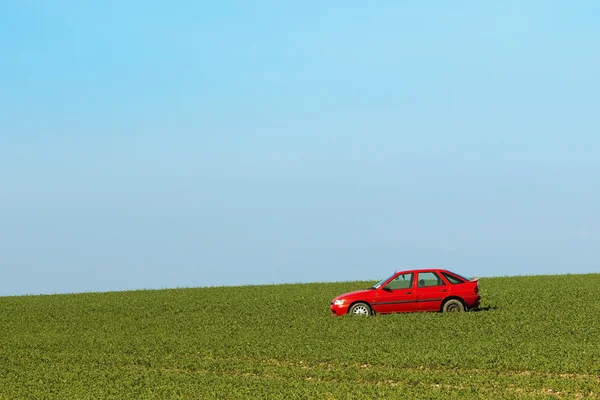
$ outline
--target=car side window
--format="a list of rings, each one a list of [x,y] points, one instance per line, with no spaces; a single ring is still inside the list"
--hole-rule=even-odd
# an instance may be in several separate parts
[[[418,287],[427,287],[444,286],[445,284],[437,274],[433,272],[419,272],[418,277]]]
[[[412,287],[413,278],[413,274],[411,273],[406,273],[397,276],[393,280],[388,283],[387,287],[392,290],[403,289],[407,289]]]
[[[465,283],[463,280],[446,273],[442,272],[443,276],[452,284],[458,284]]]

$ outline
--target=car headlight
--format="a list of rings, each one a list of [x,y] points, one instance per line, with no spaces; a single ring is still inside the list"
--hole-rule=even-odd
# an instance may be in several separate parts
[[[334,303],[335,306],[340,306],[344,304],[344,300],[342,299],[337,299],[339,300],[335,300]]]

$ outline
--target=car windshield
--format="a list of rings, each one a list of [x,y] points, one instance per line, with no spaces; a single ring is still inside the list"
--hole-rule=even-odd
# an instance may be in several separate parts
[[[382,280],[372,287],[373,289],[377,289],[381,287],[382,285],[396,274],[393,274],[393,275],[386,278]]]

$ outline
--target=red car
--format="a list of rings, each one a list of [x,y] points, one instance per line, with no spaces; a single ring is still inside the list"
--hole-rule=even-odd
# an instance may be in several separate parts
[[[336,315],[354,314],[359,315],[371,315],[403,312],[428,311],[459,312],[475,308],[480,304],[480,300],[478,279],[471,280],[444,269],[422,269],[397,272],[368,289],[343,294],[332,300],[330,309]]]

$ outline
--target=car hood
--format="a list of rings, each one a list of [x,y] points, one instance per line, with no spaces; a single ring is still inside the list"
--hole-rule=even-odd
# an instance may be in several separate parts
[[[340,295],[333,299],[334,301],[339,299],[343,299],[355,297],[361,297],[365,294],[375,292],[373,291],[375,290],[372,289],[368,290],[362,290],[345,293]]]

